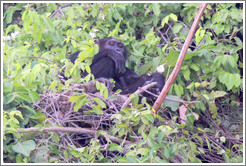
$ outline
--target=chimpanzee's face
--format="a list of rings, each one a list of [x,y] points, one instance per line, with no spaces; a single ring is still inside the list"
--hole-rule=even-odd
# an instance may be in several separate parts
[[[122,55],[124,55],[125,48],[122,42],[119,40],[112,38],[108,40],[107,40],[104,46],[105,49],[108,49],[113,50],[118,53]]]

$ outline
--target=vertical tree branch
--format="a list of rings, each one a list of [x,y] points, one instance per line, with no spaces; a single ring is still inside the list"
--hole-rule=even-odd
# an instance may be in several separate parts
[[[154,110],[157,111],[161,105],[161,104],[165,98],[167,94],[170,89],[171,86],[180,70],[183,60],[187,52],[187,50],[190,44],[192,37],[193,37],[196,30],[196,28],[201,18],[208,3],[202,3],[202,4],[194,21],[188,35],[180,53],[179,57],[175,66],[173,70],[161,92],[154,104],[153,107]]]

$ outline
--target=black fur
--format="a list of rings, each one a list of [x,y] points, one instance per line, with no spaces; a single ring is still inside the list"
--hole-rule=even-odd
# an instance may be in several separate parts
[[[155,73],[151,75],[145,75],[139,76],[133,71],[126,67],[125,65],[128,55],[128,53],[125,47],[121,41],[110,37],[109,38],[105,38],[95,41],[99,46],[99,51],[93,58],[92,63],[90,66],[92,75],[94,75],[95,79],[100,78],[108,78],[106,79],[113,78],[115,81],[115,88],[114,86],[113,91],[120,89],[122,90],[121,94],[126,94],[135,92],[139,88],[150,82],[158,82],[157,86],[151,89],[151,93],[152,92],[156,94],[159,93],[164,85],[165,81],[164,77],[160,73]],[[74,63],[78,56],[80,51],[78,51],[71,55],[69,59]],[[88,74],[85,72],[81,72],[82,78]]]

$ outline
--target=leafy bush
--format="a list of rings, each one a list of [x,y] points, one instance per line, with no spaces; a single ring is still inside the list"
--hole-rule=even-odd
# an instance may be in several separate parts
[[[180,51],[199,8],[201,4],[191,3],[85,3],[80,4],[38,3],[20,3],[10,4],[4,3],[3,38],[3,137],[4,162],[9,163],[18,162],[22,163],[37,162],[63,162],[67,163],[76,162],[144,162],[242,162],[243,114],[243,43],[243,4],[226,3],[214,4],[209,4],[206,9],[184,61],[180,72],[169,92],[169,100],[165,100],[160,110],[152,114],[152,106],[146,102],[146,98],[141,99],[137,96],[131,94],[132,104],[126,108],[115,107],[116,112],[106,113],[107,104],[111,100],[117,98],[117,94],[110,94],[103,84],[97,83],[97,87],[101,92],[101,98],[92,97],[82,91],[73,91],[70,86],[76,83],[87,83],[93,76],[89,74],[86,78],[80,78],[79,73],[81,69],[90,72],[89,66],[93,57],[98,51],[97,45],[94,44],[93,39],[111,36],[122,40],[131,55],[127,62],[127,66],[135,70],[138,74],[153,73],[160,64],[164,66],[164,76],[168,77],[176,64]],[[37,103],[51,96],[49,102],[58,102],[57,98],[51,98],[71,91],[69,99],[74,105],[74,113],[85,107],[92,109],[84,112],[91,116],[100,116],[100,121],[92,121],[100,124],[92,124],[85,120],[75,123],[81,127],[98,129],[97,133],[93,136],[77,134],[76,139],[82,139],[80,145],[72,144],[79,141],[71,140],[73,134],[63,134],[59,132],[35,132],[21,133],[20,128],[38,127],[42,131],[51,125],[61,126],[59,118],[53,118]],[[73,64],[67,60],[69,54],[81,50],[77,63]],[[72,77],[65,84],[61,84],[58,75],[63,68],[67,77]],[[110,140],[107,134],[122,139],[121,143]],[[180,116],[183,111],[187,111],[184,118]],[[107,113],[110,118],[104,118]],[[198,121],[194,115],[199,115]]]

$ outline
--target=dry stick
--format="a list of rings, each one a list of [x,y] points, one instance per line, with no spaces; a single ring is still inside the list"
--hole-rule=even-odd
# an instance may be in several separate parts
[[[45,58],[32,56],[28,56],[26,57],[20,57],[23,58],[27,58],[40,59],[45,60],[50,62],[55,63],[59,66],[62,67],[59,63]]]
[[[157,82],[153,82],[149,84],[148,84],[145,86],[140,88],[133,93],[133,94],[138,95],[140,94],[149,88],[153,87],[153,86],[157,85]],[[131,102],[132,98],[129,97],[128,100],[125,101],[121,108],[122,109],[126,108],[129,104]]]
[[[166,96],[166,98],[164,99],[171,101],[180,102],[190,104],[194,103],[198,103],[201,101],[187,101],[180,99],[174,99],[171,97]],[[140,87],[140,89],[141,89],[147,93],[157,98],[158,98],[158,95],[155,94],[147,90],[143,89]]]
[[[201,6],[201,7],[198,12],[197,16],[194,21],[188,35],[180,53],[180,54],[174,69],[173,70],[166,83],[157,99],[154,104],[153,107],[154,110],[157,111],[161,105],[161,104],[165,98],[169,90],[177,75],[180,70],[182,63],[182,62],[184,58],[192,38],[196,30],[196,28],[199,22],[201,17],[203,14],[206,7],[208,3],[203,3]]]
[[[56,10],[48,17],[51,18],[58,12],[62,12],[61,13],[63,16],[64,18],[64,15],[62,11],[61,10],[61,9],[69,6],[73,4],[72,3],[68,3],[68,4],[60,6],[58,6]]]
[[[44,8],[48,6],[46,5],[42,6],[40,6],[35,9],[36,11],[42,8]]]
[[[92,130],[83,128],[71,127],[47,127],[42,131],[47,132],[64,132],[81,133],[95,135],[97,131]],[[20,133],[24,133],[35,132],[40,132],[40,128],[36,127],[30,127],[32,128],[18,129],[19,134]],[[122,143],[124,140],[120,138],[115,137],[108,134],[105,135],[101,134],[102,135],[108,138],[112,141],[118,143]],[[131,144],[136,143],[138,142],[133,142],[125,140],[124,144]]]

